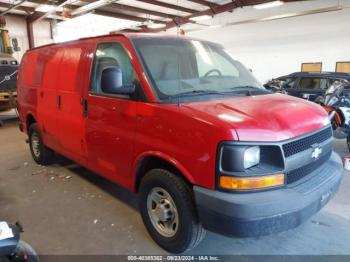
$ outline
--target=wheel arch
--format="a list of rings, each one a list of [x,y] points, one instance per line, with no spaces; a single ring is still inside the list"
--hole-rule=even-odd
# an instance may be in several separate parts
[[[346,120],[346,118],[343,111],[340,109],[339,109],[336,111],[335,120],[340,123],[336,123],[341,125],[339,126],[343,126],[345,124]]]
[[[136,160],[133,166],[133,174],[135,174],[134,179],[133,187],[133,191],[138,192],[141,181],[143,176],[150,170],[156,168],[162,168],[170,171],[184,178],[189,184],[194,184],[194,178],[186,168],[178,161],[174,158],[166,154],[159,152],[151,151],[153,152],[147,152],[140,155]]]
[[[32,124],[37,122],[36,119],[33,114],[29,112],[26,117],[26,130],[28,134],[30,125],[32,125]]]

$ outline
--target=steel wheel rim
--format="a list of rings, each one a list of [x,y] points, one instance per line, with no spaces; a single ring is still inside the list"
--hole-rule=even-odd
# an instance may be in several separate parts
[[[179,226],[179,218],[177,209],[172,197],[170,195],[166,190],[160,187],[154,187],[149,193],[147,197],[147,208],[148,214],[152,224],[159,234],[163,236],[168,238],[173,237],[177,233]]]
[[[31,137],[31,140],[32,150],[35,157],[38,158],[40,157],[40,140],[39,135],[35,132],[34,132]]]

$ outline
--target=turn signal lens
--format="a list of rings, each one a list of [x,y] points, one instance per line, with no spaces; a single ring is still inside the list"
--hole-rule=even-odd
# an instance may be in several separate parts
[[[266,188],[274,187],[278,186],[283,185],[285,181],[285,177],[284,174],[277,174],[275,175],[262,176],[252,177],[237,177],[221,176],[219,182],[220,187],[224,189],[235,190],[246,190]]]

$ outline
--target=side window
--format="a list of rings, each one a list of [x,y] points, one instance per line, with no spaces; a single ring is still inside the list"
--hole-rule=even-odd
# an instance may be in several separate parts
[[[320,84],[320,89],[325,90],[328,88],[327,83],[327,79],[323,79],[325,78],[321,79]]]
[[[302,77],[299,83],[299,88],[304,89],[321,89],[321,87],[325,86],[325,80],[320,78],[306,77],[303,78]]]
[[[133,87],[133,83],[137,80],[137,76],[132,64],[127,53],[123,46],[119,43],[103,43],[98,45],[95,55],[91,78],[90,89],[91,92],[97,94],[128,94],[127,90],[129,90]]]
[[[290,89],[288,88],[293,88],[295,83],[296,79],[295,77],[290,77],[292,78],[286,78],[283,82],[282,87],[285,88]]]

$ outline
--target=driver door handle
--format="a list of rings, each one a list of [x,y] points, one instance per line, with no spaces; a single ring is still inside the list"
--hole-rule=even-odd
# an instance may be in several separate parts
[[[61,108],[61,97],[59,94],[57,102],[58,104],[58,110],[62,109]]]
[[[89,100],[85,99],[83,101],[83,116],[86,118],[88,115],[88,101]]]

